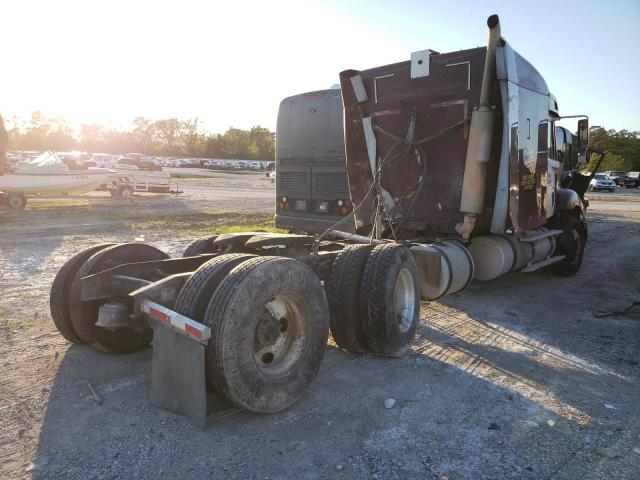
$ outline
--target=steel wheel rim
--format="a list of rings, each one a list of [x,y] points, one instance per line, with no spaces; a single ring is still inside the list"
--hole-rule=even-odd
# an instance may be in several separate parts
[[[407,268],[403,268],[399,273],[396,279],[394,295],[395,314],[400,332],[405,333],[411,328],[416,307],[415,302],[415,286],[411,273]]]
[[[257,320],[253,340],[253,353],[254,361],[259,371],[266,376],[273,377],[279,377],[287,374],[301,360],[307,340],[307,328],[309,313],[308,309],[301,295],[292,292],[280,293],[266,303],[260,316]]]

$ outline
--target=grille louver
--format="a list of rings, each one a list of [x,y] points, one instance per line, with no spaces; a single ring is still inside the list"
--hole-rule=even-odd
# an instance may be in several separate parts
[[[319,172],[316,175],[315,195],[323,197],[349,198],[347,177],[345,173],[323,172]]]
[[[296,198],[308,198],[310,195],[309,180],[309,174],[305,172],[284,172],[280,173],[280,189],[282,194]]]

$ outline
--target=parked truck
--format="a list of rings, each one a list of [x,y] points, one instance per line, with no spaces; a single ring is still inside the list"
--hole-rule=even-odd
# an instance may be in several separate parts
[[[64,265],[52,283],[51,314],[61,334],[70,341],[110,353],[128,353],[153,345],[151,399],[154,404],[206,422],[206,391],[215,391],[240,407],[263,414],[285,409],[301,397],[319,369],[330,331],[338,346],[349,352],[398,357],[408,353],[419,317],[420,302],[463,290],[474,279],[489,280],[515,270],[530,272],[546,267],[563,276],[576,275],[582,263],[587,236],[584,193],[591,179],[576,170],[587,161],[588,119],[580,118],[575,134],[556,125],[561,119],[557,103],[540,74],[501,37],[498,16],[488,18],[489,36],[488,47],[445,53],[426,50],[411,53],[411,60],[366,70],[345,70],[340,74],[349,194],[354,210],[316,235],[249,232],[208,236],[190,244],[181,258],[171,258],[153,246],[135,243],[101,244],[77,254]]]
[[[342,113],[342,99],[338,84],[335,88],[301,94],[286,98],[280,103],[276,132],[276,208],[275,223],[277,227],[300,233],[322,233],[352,211],[347,178]],[[342,226],[353,231],[353,221]]]

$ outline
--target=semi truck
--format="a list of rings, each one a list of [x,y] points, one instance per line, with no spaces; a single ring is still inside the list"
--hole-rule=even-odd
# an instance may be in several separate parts
[[[180,258],[171,258],[153,246],[139,243],[101,244],[77,254],[62,267],[52,284],[51,313],[57,328],[68,341],[111,353],[128,353],[152,346],[151,403],[206,423],[207,392],[216,392],[242,408],[261,413],[281,411],[299,399],[315,376],[323,358],[330,332],[337,346],[349,352],[401,357],[409,351],[419,317],[420,303],[461,291],[474,280],[487,281],[512,271],[532,272],[544,268],[563,276],[574,276],[581,268],[587,236],[585,191],[591,178],[577,170],[588,159],[588,119],[580,115],[575,133],[559,127],[560,111],[541,74],[503,39],[498,16],[488,17],[488,46],[442,54],[428,48],[411,54],[410,60],[365,70],[345,70],[340,73],[350,212],[317,234],[247,232],[207,236],[191,243]],[[326,139],[307,138],[304,142],[281,135],[278,153],[280,161],[300,158],[293,150],[309,142],[323,146]],[[301,189],[299,198],[281,185],[276,201],[289,204],[289,198],[310,200]],[[302,97],[281,112],[308,109],[313,99]],[[278,177],[303,165],[284,162],[279,165]],[[306,189],[314,165],[304,167]],[[316,133],[325,135],[328,127],[319,127]],[[282,115],[277,125],[287,123]]]

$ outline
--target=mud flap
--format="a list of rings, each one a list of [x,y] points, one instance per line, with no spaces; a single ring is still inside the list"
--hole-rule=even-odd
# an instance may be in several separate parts
[[[206,424],[207,410],[206,385],[205,378],[204,345],[196,342],[175,330],[159,322],[155,325],[153,337],[153,352],[150,400],[155,406],[187,416],[203,428]]]

